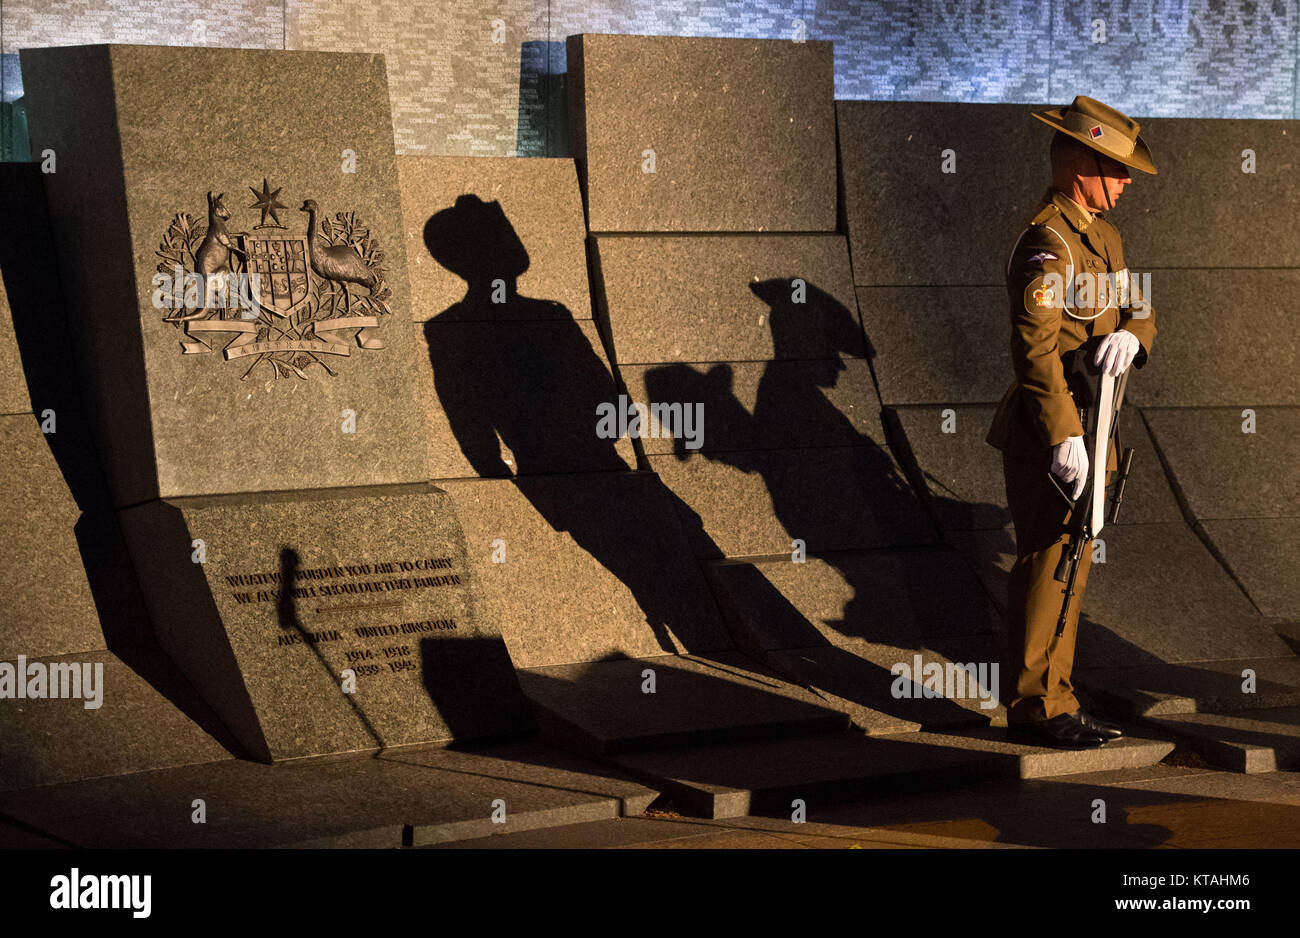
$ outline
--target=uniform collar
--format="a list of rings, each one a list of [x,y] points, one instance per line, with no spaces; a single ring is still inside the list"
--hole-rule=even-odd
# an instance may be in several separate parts
[[[1057,206],[1070,225],[1081,233],[1086,230],[1100,214],[1095,215],[1066,195],[1054,189],[1049,189],[1045,201]]]

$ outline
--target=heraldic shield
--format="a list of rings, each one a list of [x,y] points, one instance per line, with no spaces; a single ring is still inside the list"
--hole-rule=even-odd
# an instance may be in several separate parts
[[[283,317],[295,314],[306,305],[311,296],[311,276],[308,259],[307,239],[303,237],[266,237],[242,235],[238,239],[244,255],[244,265],[249,278],[250,288],[256,284],[255,301],[272,315]]]

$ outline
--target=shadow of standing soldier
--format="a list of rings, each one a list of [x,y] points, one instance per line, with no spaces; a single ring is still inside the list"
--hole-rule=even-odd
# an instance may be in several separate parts
[[[662,551],[671,549],[643,519],[644,506],[612,503],[601,476],[591,475],[593,485],[575,484],[575,473],[631,472],[616,448],[617,439],[597,436],[598,407],[617,397],[612,375],[569,309],[559,302],[518,294],[517,279],[529,268],[529,255],[499,204],[467,194],[427,220],[423,236],[431,257],[466,281],[465,297],[428,321],[425,327],[436,393],[457,441],[477,475],[509,478],[554,530],[568,532],[575,542],[624,583],[635,598],[664,653],[677,652],[669,627],[676,631],[683,614],[674,590],[663,582]],[[637,482],[646,486],[625,491],[654,496],[651,505],[678,501],[653,475],[640,474]],[[502,444],[514,455],[514,470],[501,455]],[[689,647],[690,637],[676,634]]]

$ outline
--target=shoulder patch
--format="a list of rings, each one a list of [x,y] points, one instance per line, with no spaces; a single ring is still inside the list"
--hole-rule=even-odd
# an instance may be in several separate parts
[[[1036,277],[1027,284],[1024,291],[1024,306],[1026,310],[1032,312],[1050,309],[1058,309],[1062,307],[1062,284],[1059,277],[1041,275]]]
[[[1025,263],[1033,265],[1041,265],[1049,261],[1057,260],[1058,256],[1052,252],[1046,251],[1040,251],[1026,259]]]

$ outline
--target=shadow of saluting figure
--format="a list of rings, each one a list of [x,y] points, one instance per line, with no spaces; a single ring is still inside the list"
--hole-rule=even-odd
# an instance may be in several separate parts
[[[692,458],[680,438],[674,444],[678,459],[703,458],[762,476],[774,514],[791,540],[798,538],[812,544],[844,539],[837,532],[844,524],[860,524],[883,545],[934,545],[938,537],[906,477],[897,470],[884,442],[867,435],[825,395],[846,369],[838,354],[873,357],[854,311],[809,282],[803,304],[792,301],[789,277],[751,283],[748,288],[768,305],[774,353],[759,380],[752,415],[732,392],[732,366],[719,363],[704,374],[683,363],[653,368],[646,376],[647,395],[654,401],[704,402],[707,447]],[[921,554],[901,546],[887,551],[836,550],[815,553],[837,571],[853,592],[838,616],[824,624],[847,638],[920,651],[926,645],[944,653],[943,627],[966,597],[951,595]],[[973,716],[945,698],[892,699],[893,674],[881,666],[836,645],[770,588],[758,567],[732,569],[733,586],[761,621],[759,630],[778,637],[780,648],[821,648],[826,671],[820,678],[805,670],[801,679],[872,709],[934,726],[970,722]],[[989,626],[979,608],[961,609],[973,632]],[[775,454],[770,447],[808,441],[821,448]],[[841,461],[842,472],[822,477],[817,467],[829,460]],[[843,490],[826,488],[831,479],[840,480]],[[975,600],[984,598],[972,577]],[[873,392],[866,406],[879,406]]]

